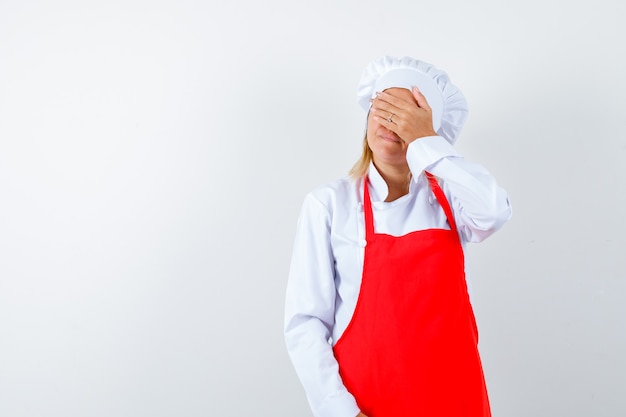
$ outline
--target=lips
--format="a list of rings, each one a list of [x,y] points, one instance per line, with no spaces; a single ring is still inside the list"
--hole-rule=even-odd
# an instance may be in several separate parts
[[[399,143],[401,142],[397,137],[389,135],[379,135],[379,136],[382,140],[390,142]]]

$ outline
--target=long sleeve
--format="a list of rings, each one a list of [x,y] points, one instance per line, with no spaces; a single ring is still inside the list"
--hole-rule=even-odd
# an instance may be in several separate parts
[[[330,340],[334,343],[342,337],[354,313],[360,290],[366,244],[362,204],[363,182],[344,178],[318,188],[305,198],[298,222],[286,294],[284,330],[287,349],[315,417],[354,417],[360,412],[355,399],[343,384]],[[408,146],[407,159],[415,181],[409,189],[409,194],[391,202],[384,202],[388,187],[374,165],[370,166],[370,186],[374,198],[372,204],[377,232],[399,237],[414,231],[446,227],[447,220],[442,210],[431,199],[433,195],[422,171],[427,170],[441,179],[443,190],[451,204],[463,242],[483,240],[506,222],[512,213],[506,192],[499,187],[492,176],[481,165],[467,161],[442,137],[429,137],[416,140]]]
[[[329,342],[334,324],[336,295],[334,258],[332,252],[330,237],[331,218],[327,208],[310,193],[304,202],[298,223],[286,295],[284,331],[287,349],[305,391],[315,417],[354,417],[360,412],[354,398],[344,386],[339,375],[338,366]]]
[[[425,169],[442,180],[444,191],[450,200],[460,232],[468,242],[480,242],[500,228],[511,216],[511,208],[507,194],[496,182],[494,177],[483,167],[479,164],[465,160],[445,139],[439,136],[417,139],[409,145],[407,152],[407,160],[414,178],[418,179]]]

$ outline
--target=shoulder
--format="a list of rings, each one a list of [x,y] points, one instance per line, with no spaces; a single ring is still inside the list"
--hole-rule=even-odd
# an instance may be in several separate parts
[[[330,213],[332,213],[339,208],[347,205],[351,206],[359,201],[359,193],[362,183],[361,179],[356,180],[349,177],[345,177],[325,184],[318,187],[309,192],[305,199],[305,203],[314,201],[321,205]]]

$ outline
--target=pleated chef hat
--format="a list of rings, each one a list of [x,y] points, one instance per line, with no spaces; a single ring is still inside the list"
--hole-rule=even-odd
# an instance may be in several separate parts
[[[467,103],[461,91],[451,83],[447,74],[428,63],[409,57],[397,58],[389,56],[384,56],[369,64],[364,70],[361,76],[357,91],[358,102],[367,112],[371,106],[370,98],[374,98],[376,93],[392,87],[412,89],[416,85],[428,102],[432,110],[434,128],[437,133],[453,144],[456,140],[466,120],[468,112]]]

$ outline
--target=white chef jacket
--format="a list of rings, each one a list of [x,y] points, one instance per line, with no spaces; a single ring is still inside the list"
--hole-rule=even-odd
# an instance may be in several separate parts
[[[332,348],[344,332],[354,312],[360,288],[366,242],[363,209],[363,180],[343,178],[316,189],[306,196],[298,222],[286,295],[284,331],[288,352],[307,395],[314,417],[354,417],[360,412],[355,400],[342,383]],[[480,242],[499,228],[511,217],[511,209],[506,192],[498,186],[489,172],[480,165],[466,160],[440,135],[417,139],[408,146],[407,161],[413,177],[408,194],[390,202],[384,202],[388,194],[387,185],[373,164],[369,167],[370,190],[376,232],[399,236],[418,230],[437,228],[449,228],[445,214],[432,192],[424,173],[425,169],[438,178],[453,211],[463,247],[468,242]]]

